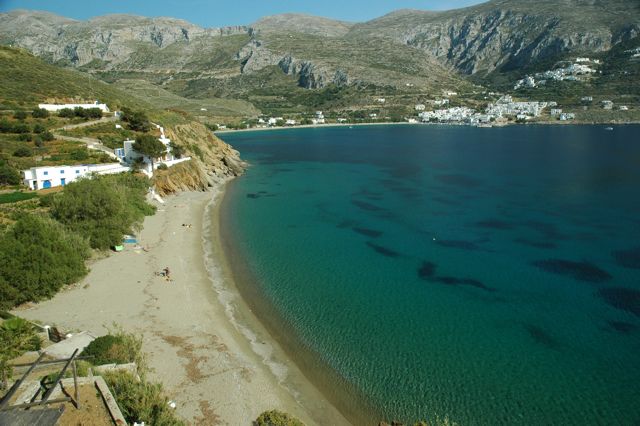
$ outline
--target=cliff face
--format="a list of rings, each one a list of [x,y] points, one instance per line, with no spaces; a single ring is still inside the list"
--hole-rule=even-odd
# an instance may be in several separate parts
[[[636,37],[640,34],[640,2],[620,0],[564,0],[531,2],[522,0],[494,0],[477,6],[444,12],[400,11],[352,28],[348,36],[364,40],[375,36],[391,38],[399,42],[419,49],[466,74],[487,73],[496,70],[512,70],[565,53],[600,52],[609,50],[615,44]]]
[[[192,160],[172,167],[165,171],[159,171],[154,174],[154,183],[159,194],[163,195],[186,190],[205,190],[232,177],[241,175],[246,167],[245,163],[241,160],[238,152],[211,133],[205,126],[198,122],[191,122],[187,124],[181,124],[165,129],[168,137],[185,150],[184,156],[191,156]]]

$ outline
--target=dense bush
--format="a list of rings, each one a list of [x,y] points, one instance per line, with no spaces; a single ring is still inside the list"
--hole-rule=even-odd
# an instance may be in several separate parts
[[[304,423],[290,415],[286,413],[281,412],[277,410],[273,410],[264,412],[256,419],[255,424],[257,426],[304,426]]]
[[[175,412],[168,404],[168,399],[164,394],[163,388],[161,384],[151,383],[144,378],[140,380],[130,373],[125,371],[105,373],[104,378],[108,385],[127,423],[132,424],[135,422],[145,422],[145,424],[163,426],[180,426],[185,424],[177,418]]]
[[[33,127],[33,132],[38,134],[42,133],[46,131],[46,129],[42,124],[36,123]]]
[[[30,127],[27,124],[23,123],[18,123],[14,125],[11,132],[14,133],[21,134],[26,133],[30,133],[31,131]]]
[[[47,110],[39,108],[37,108],[32,111],[32,117],[35,118],[45,118],[49,117],[49,113]]]
[[[114,333],[99,337],[89,344],[83,351],[81,355],[91,357],[89,360],[93,365],[116,364],[124,364],[134,362],[139,365],[140,368],[144,368],[144,362],[142,356],[142,338],[134,335],[125,333],[121,330]]]
[[[162,163],[158,165],[157,170],[168,170],[168,166],[164,163]]]
[[[26,147],[20,147],[13,152],[13,156],[18,157],[29,157],[33,155],[32,150]]]
[[[18,136],[18,140],[27,142],[32,140],[33,139],[33,135],[29,133],[23,133]]]
[[[34,215],[23,215],[17,221],[0,239],[0,308],[9,308],[28,301],[38,301],[53,296],[62,286],[75,282],[86,274],[87,270],[84,263],[90,253],[86,240],[68,231],[64,227],[52,220]]]
[[[44,141],[52,141],[54,140],[54,136],[51,132],[47,131],[44,131],[41,136]]]
[[[20,111],[15,111],[15,113],[13,115],[14,118],[18,120],[25,120],[27,117],[27,113],[24,111],[18,110]]]
[[[68,118],[73,118],[75,117],[75,113],[73,109],[67,108],[65,108],[58,111],[58,115],[59,117]]]
[[[87,238],[94,249],[107,249],[112,246],[121,244],[123,234],[128,234],[140,226],[145,215],[151,215],[156,210],[145,201],[146,192],[149,185],[148,180],[131,174],[121,174],[80,180],[67,185],[63,193],[57,195],[52,201],[52,214],[54,218],[64,224],[70,229]]]
[[[66,118],[73,118],[77,117],[85,119],[97,119],[102,117],[102,111],[98,108],[89,108],[87,109],[79,107],[75,107],[74,109],[66,108],[62,109],[58,111],[58,116]]]
[[[22,179],[20,172],[10,165],[3,160],[0,160],[0,185],[16,185],[21,183]]]

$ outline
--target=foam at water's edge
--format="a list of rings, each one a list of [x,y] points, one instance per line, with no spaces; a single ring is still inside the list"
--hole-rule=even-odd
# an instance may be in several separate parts
[[[239,319],[238,310],[241,296],[235,290],[230,287],[229,278],[223,272],[223,268],[219,262],[224,262],[223,258],[218,260],[215,255],[217,251],[214,246],[212,223],[213,212],[222,201],[224,194],[224,187],[212,191],[212,196],[203,213],[202,243],[204,256],[204,262],[210,281],[220,303],[223,307],[226,315],[230,322],[246,339],[253,352],[257,355],[273,374],[278,383],[300,403],[298,392],[286,383],[289,376],[289,370],[286,365],[276,360],[274,356],[275,350],[271,343],[261,340],[253,330]]]

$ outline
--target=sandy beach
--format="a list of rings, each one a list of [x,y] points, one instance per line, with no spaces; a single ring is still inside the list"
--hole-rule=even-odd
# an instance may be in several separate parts
[[[146,218],[143,229],[138,235],[140,247],[128,244],[124,251],[96,261],[90,265],[91,271],[85,279],[61,292],[51,300],[16,311],[20,316],[73,331],[87,330],[96,335],[103,335],[115,323],[128,331],[143,334],[144,350],[148,355],[153,379],[163,382],[170,397],[177,402],[177,413],[191,424],[205,425],[224,424],[249,426],[262,411],[277,408],[290,413],[309,424],[348,424],[344,417],[313,387],[273,341],[240,297],[227,271],[218,236],[218,207],[224,191],[222,186],[216,191],[204,193],[188,192],[167,198],[164,205],[155,202],[159,210],[154,216]],[[155,274],[166,267],[170,268],[171,282]]]

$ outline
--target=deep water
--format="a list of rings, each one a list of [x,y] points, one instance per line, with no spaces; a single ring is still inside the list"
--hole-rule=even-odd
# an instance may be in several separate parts
[[[385,419],[413,420],[447,416],[462,425],[529,424],[610,424],[633,425],[640,424],[640,126],[619,126],[609,132],[602,126],[518,126],[488,129],[440,126],[367,126],[226,134],[221,137],[240,151],[253,166],[229,188],[223,208],[222,223],[231,230],[235,250],[256,280],[255,285],[269,303],[298,342],[364,395]]]

